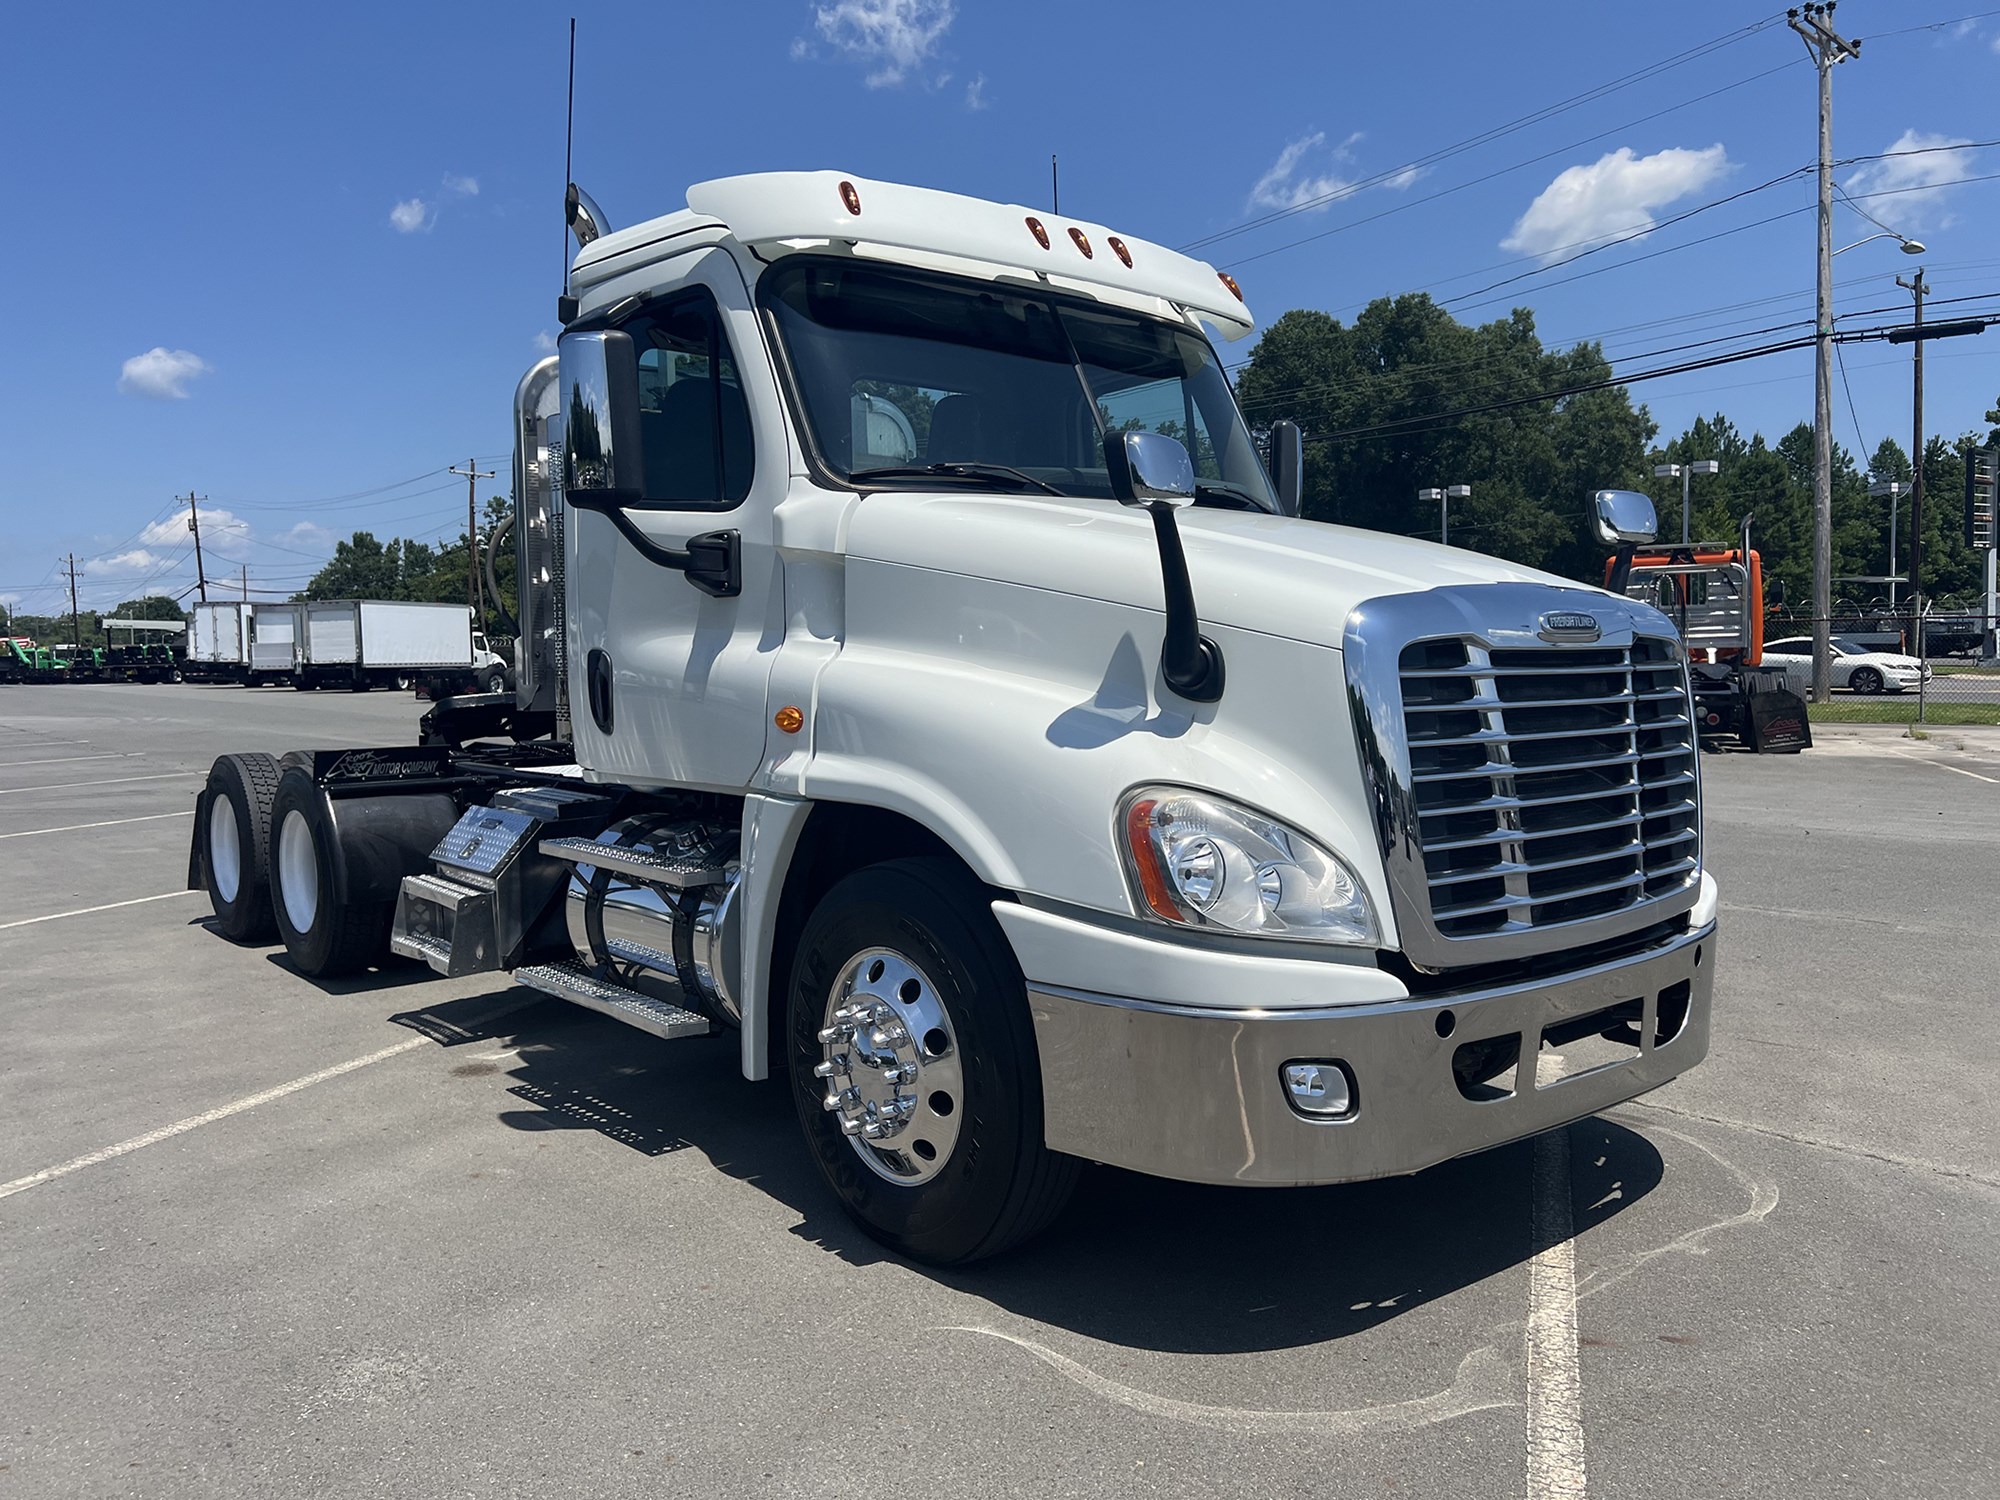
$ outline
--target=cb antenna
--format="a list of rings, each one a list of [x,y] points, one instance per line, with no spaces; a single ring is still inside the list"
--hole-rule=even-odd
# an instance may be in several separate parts
[[[1060,202],[1058,161],[1057,154],[1051,153],[1052,212],[1060,215]]]
[[[566,299],[570,292],[571,255],[569,249],[569,233],[567,196],[573,179],[572,166],[574,111],[574,88],[576,21],[572,16],[569,26],[568,94],[566,114],[565,161],[565,220],[562,230],[563,246],[563,293]]]

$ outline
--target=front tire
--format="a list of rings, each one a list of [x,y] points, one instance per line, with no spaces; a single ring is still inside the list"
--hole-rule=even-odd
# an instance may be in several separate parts
[[[278,761],[265,753],[223,755],[214,762],[208,779],[205,818],[199,832],[203,878],[219,930],[228,940],[245,945],[267,943],[276,935],[268,883],[268,854],[274,796],[282,776]]]
[[[1041,1077],[1022,975],[976,881],[950,860],[921,857],[872,866],[842,879],[819,903],[802,933],[789,1000],[788,1067],[800,1123],[823,1176],[846,1211],[871,1236],[913,1259],[943,1266],[991,1257],[1042,1230],[1066,1203],[1082,1164],[1043,1145]]]
[[[504,672],[496,669],[488,673],[482,683],[482,690],[489,694],[499,694],[505,692],[507,687],[507,680]]]
[[[286,769],[270,806],[270,908],[292,964],[303,973],[314,978],[352,974],[382,961],[387,955],[395,902],[342,902],[338,897],[333,847],[336,836],[322,791],[305,768]]]
[[[1867,667],[1856,668],[1850,677],[1849,682],[1850,690],[1857,694],[1868,695],[1880,694],[1884,687],[1884,679],[1881,673],[1875,669]]]

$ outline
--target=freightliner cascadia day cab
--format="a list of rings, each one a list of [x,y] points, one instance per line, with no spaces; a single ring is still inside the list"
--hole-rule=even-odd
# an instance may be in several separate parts
[[[1657,1087],[1704,1057],[1717,949],[1716,888],[1702,866],[1696,743],[1683,653],[1670,622],[1649,605],[1463,551],[1299,519],[1300,435],[1282,423],[1259,455],[1205,329],[1235,340],[1254,326],[1234,281],[1204,264],[1095,222],[820,171],[735,177],[690,188],[686,209],[618,232],[572,187],[578,242],[558,350],[518,384],[514,486],[520,633],[513,698],[436,705],[416,746],[220,758],[201,797],[190,869],[232,939],[281,937],[296,968],[318,976],[404,954],[452,977],[491,971],[666,1038],[728,1033],[744,1076],[783,1078],[829,1190],[870,1233],[911,1256],[946,1264],[993,1254],[1049,1222],[1087,1160],[1207,1184],[1305,1185],[1397,1175],[1555,1127]],[[1653,535],[1644,497],[1600,493],[1599,535],[1631,545]]]

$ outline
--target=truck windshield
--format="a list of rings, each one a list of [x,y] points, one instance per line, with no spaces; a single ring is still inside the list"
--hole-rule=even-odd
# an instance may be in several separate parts
[[[1277,511],[1267,476],[1209,343],[1186,326],[1038,290],[844,261],[813,260],[778,266],[766,276],[766,299],[794,371],[811,437],[824,464],[843,480],[873,487],[949,484],[1104,498],[1112,496],[1101,443],[1106,431],[1147,430],[1173,437],[1188,448],[1202,505]]]

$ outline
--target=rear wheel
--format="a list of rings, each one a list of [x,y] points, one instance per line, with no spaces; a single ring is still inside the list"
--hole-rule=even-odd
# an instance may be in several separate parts
[[[1869,667],[1859,667],[1851,675],[1849,681],[1850,690],[1858,694],[1878,694],[1883,691],[1884,681],[1882,674],[1876,669]]]
[[[273,799],[280,780],[280,764],[267,754],[224,755],[214,762],[208,779],[205,818],[199,830],[203,876],[219,930],[230,940],[244,944],[267,943],[275,934],[267,874]]]
[[[271,805],[270,906],[293,966],[312,978],[354,973],[386,957],[395,902],[344,902],[339,899],[333,851],[335,835],[324,794],[306,769],[293,767],[283,774]]]
[[[789,1002],[789,1067],[799,1119],[823,1175],[844,1208],[869,1234],[914,1259],[940,1264],[964,1263],[996,1254],[1041,1230],[1065,1204],[1081,1164],[1044,1146],[1040,1072],[1022,976],[976,882],[956,864],[942,859],[904,859],[866,868],[837,883],[815,910],[801,938]]]

